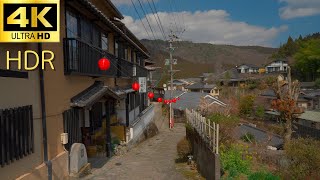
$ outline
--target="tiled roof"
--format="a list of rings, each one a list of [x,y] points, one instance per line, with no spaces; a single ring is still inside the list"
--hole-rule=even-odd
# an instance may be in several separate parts
[[[300,82],[301,89],[302,88],[313,88],[315,86],[315,82]]]
[[[136,43],[131,39],[121,30],[102,12],[93,4],[90,1],[86,0],[80,0],[78,1],[86,6],[97,15],[110,26],[114,29],[120,34],[128,41],[132,44],[138,49],[145,55],[148,57],[150,57],[150,55],[146,52]]]
[[[124,95],[129,92],[124,90],[120,90],[114,91],[107,86],[104,86],[103,82],[99,81],[96,81],[95,83],[86,89],[75,96],[71,99],[71,106],[76,107],[89,107],[91,106],[98,101],[103,97],[107,95],[108,95],[116,99],[120,99],[124,98]]]
[[[253,68],[257,69],[260,68],[256,65],[252,64],[242,64],[237,67],[239,68],[241,66],[248,66],[249,68]]]
[[[210,90],[216,87],[216,85],[214,84],[208,84],[201,82],[197,82],[199,83],[195,83],[186,87],[186,89],[199,89]]]
[[[320,112],[318,111],[306,111],[298,117],[300,118],[298,119],[302,119],[311,121],[316,122],[320,122]]]
[[[173,91],[173,97],[180,97],[180,101],[179,99],[176,103],[171,104],[174,109],[185,110],[186,108],[190,109],[194,109],[196,110],[200,104],[201,98],[205,97],[206,96],[210,96],[208,93],[192,92],[177,91]],[[170,91],[166,91],[165,94],[165,99],[169,99],[170,97]],[[217,99],[217,104],[221,105],[225,104]],[[213,100],[211,98],[210,102],[213,104]]]

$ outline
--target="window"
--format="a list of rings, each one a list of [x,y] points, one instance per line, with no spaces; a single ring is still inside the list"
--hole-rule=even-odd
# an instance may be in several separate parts
[[[134,56],[135,54],[133,50],[131,50],[131,62],[134,63]]]
[[[106,51],[108,51],[108,35],[104,33],[101,33],[101,48]]]
[[[116,58],[117,57],[119,57],[119,45],[117,40],[115,40],[115,46],[114,49]]]
[[[91,28],[92,26],[91,40],[91,44],[97,47],[100,47],[101,49],[101,34],[100,29],[96,26],[92,25]]]
[[[91,44],[97,47],[101,47],[101,43],[100,42],[101,36],[100,29],[91,22],[85,18],[70,11],[67,11],[66,17],[67,25],[67,37],[70,38],[80,38],[87,43]]]
[[[81,34],[81,39],[86,42],[91,44],[91,35],[93,32],[92,33],[91,23],[85,19],[81,18],[81,31],[80,36]]]
[[[70,38],[77,38],[79,35],[78,29],[79,27],[79,22],[77,16],[73,13],[69,11],[67,11],[66,14],[66,18],[67,24],[66,22],[67,26],[66,25],[67,29],[67,37]]]
[[[0,120],[1,124],[0,129],[0,164],[2,167],[14,161],[14,160],[18,160],[23,158],[28,155],[34,153],[34,146],[33,115],[32,106],[30,105],[28,106],[18,107],[11,109],[0,109]]]
[[[136,52],[136,64],[140,65],[140,58]]]
[[[124,59],[128,60],[129,59],[128,56],[128,48],[124,48]]]

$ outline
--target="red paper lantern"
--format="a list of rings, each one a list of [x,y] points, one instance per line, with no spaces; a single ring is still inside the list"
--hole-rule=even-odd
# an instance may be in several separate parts
[[[149,99],[153,99],[154,97],[154,93],[153,92],[149,92],[148,95]]]
[[[158,102],[162,102],[163,100],[160,96],[157,100]]]
[[[171,101],[174,103],[178,102],[177,101],[177,99],[175,98]]]
[[[168,104],[168,100],[164,100],[164,104]]]
[[[109,59],[108,59],[104,57],[102,58],[98,61],[98,66],[100,70],[105,71],[109,69],[110,67],[110,63]]]
[[[132,89],[136,91],[138,91],[140,88],[140,86],[138,82],[134,82],[132,85]]]

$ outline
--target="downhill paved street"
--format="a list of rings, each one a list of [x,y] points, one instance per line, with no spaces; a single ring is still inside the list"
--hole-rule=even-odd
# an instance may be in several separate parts
[[[84,178],[85,179],[103,180],[104,179],[116,180],[120,179],[141,180],[145,179],[164,180],[168,180],[172,179],[177,180],[184,179],[183,175],[176,171],[175,165],[176,153],[176,146],[179,140],[185,136],[185,129],[184,124],[175,124],[175,127],[172,131],[165,127],[161,128],[159,134],[145,141],[122,156],[116,156],[111,159],[101,168],[95,170],[89,175]],[[165,126],[166,124],[162,125]]]

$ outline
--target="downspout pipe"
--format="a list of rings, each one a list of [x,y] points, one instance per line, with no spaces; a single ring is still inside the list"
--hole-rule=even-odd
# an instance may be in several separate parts
[[[41,113],[42,127],[43,133],[42,131],[43,137],[43,155],[44,163],[46,164],[47,168],[48,176],[48,180],[52,180],[52,163],[49,159],[48,156],[48,152],[47,133],[46,114],[45,91],[44,93],[44,78],[43,69],[41,68],[39,68],[39,83],[40,87]],[[38,63],[42,64],[42,58],[43,60],[42,53],[42,43],[38,43],[38,51],[40,62]]]

